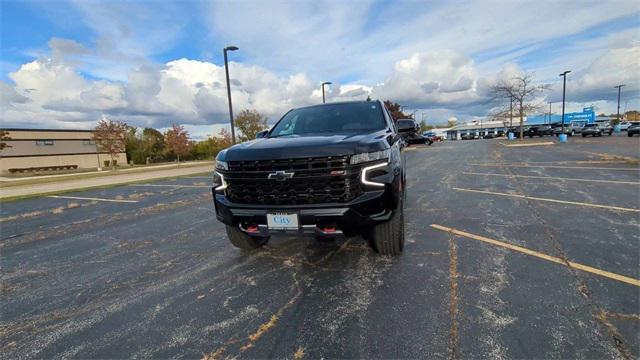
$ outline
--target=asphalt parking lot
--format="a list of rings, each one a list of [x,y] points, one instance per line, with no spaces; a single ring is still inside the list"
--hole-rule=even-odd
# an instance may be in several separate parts
[[[407,242],[404,254],[396,259],[377,256],[360,237],[321,243],[310,238],[276,237],[265,248],[245,254],[228,245],[223,226],[214,219],[208,175],[192,176],[140,184],[4,203],[0,209],[2,282],[1,286],[0,352],[7,358],[123,358],[127,357],[228,358],[637,358],[640,354],[640,168],[637,162],[640,139],[617,135],[610,138],[572,138],[568,144],[514,148],[502,146],[503,140],[456,141],[410,148],[406,153],[408,167]]]

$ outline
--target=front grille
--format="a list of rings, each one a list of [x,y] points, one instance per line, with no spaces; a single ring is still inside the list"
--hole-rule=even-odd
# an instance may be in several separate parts
[[[359,179],[360,167],[349,165],[349,156],[325,157],[274,160],[246,161],[228,161],[229,170],[224,173],[227,184],[227,195],[232,202],[246,204],[269,205],[292,205],[343,202],[349,201],[360,195],[362,191]],[[269,174],[277,171],[294,172],[293,177],[282,181],[268,178]]]

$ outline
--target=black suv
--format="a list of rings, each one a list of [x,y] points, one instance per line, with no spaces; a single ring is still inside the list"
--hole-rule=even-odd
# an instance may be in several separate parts
[[[420,127],[415,120],[411,119],[398,119],[397,125],[400,133],[402,137],[406,142],[408,144],[426,144],[430,145],[434,142],[430,139],[420,134]]]
[[[396,255],[401,253],[404,245],[404,229],[403,210],[405,187],[404,161],[401,152],[402,139],[390,115],[381,101],[362,101],[318,105],[290,110],[270,130],[258,133],[258,139],[235,145],[220,152],[217,157],[213,191],[216,218],[225,224],[228,237],[232,244],[241,249],[253,249],[264,245],[272,233],[289,232],[301,234],[313,234],[322,237],[362,234],[369,239],[374,249],[381,254]]]
[[[554,131],[551,126],[547,125],[543,125],[539,126],[534,126],[525,131],[525,134],[529,136],[530,138],[536,136],[542,137],[545,136],[552,136],[554,135]]]

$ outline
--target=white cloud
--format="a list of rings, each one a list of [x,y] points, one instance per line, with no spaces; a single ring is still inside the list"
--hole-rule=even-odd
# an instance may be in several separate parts
[[[125,81],[95,80],[77,71],[78,63],[69,55],[86,53],[86,49],[72,41],[53,39],[50,43],[55,56],[40,59],[24,64],[9,76],[14,84],[0,83],[3,123],[16,126],[65,127],[90,127],[103,115],[126,121],[135,126],[165,127],[174,122],[192,125],[196,129],[208,129],[208,124],[225,124],[228,120],[228,109],[224,68],[214,63],[183,58],[160,65],[145,64],[129,71]],[[491,107],[488,88],[498,80],[511,78],[523,71],[516,63],[509,63],[496,71],[481,71],[471,58],[452,50],[419,52],[397,61],[382,83],[372,86],[356,83],[343,84],[336,82],[327,89],[327,101],[363,100],[368,96],[396,101],[422,113],[435,120],[455,116],[463,120],[485,115]],[[319,83],[303,73],[281,76],[263,67],[230,62],[230,70],[234,108],[236,113],[243,109],[255,109],[275,120],[290,108],[319,103],[322,97]],[[612,49],[584,68],[575,71],[568,84],[568,99],[578,107],[585,102],[606,101],[598,105],[607,113],[614,93],[613,85],[626,82],[625,95],[637,104],[640,79],[640,46]],[[557,84],[549,98],[557,97]]]
[[[612,100],[617,99],[617,90],[613,87],[620,84],[627,84],[624,88],[625,93],[636,98],[640,96],[640,52],[640,45],[627,48],[613,49],[598,58],[586,68],[576,73],[576,77],[570,77],[567,86],[567,90],[571,99],[575,101]],[[561,87],[557,86],[556,99],[560,97]]]
[[[384,84],[376,86],[373,91],[374,97],[396,99],[409,103],[425,107],[449,104],[460,104],[475,102],[482,96],[477,93],[476,84],[479,77],[476,71],[472,60],[452,51],[448,50],[428,53],[417,53],[408,58],[397,62],[391,75],[385,80]]]

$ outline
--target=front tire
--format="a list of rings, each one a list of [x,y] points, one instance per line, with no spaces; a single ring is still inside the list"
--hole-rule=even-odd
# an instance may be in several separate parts
[[[266,244],[269,238],[270,237],[265,237],[251,236],[245,233],[238,228],[232,226],[226,225],[226,231],[230,242],[236,247],[243,250],[251,250],[259,248]]]
[[[373,230],[372,243],[374,250],[382,255],[392,256],[396,256],[401,254],[403,250],[405,238],[404,233],[404,202],[401,197],[400,203],[398,209],[393,214],[389,221],[376,225]]]

